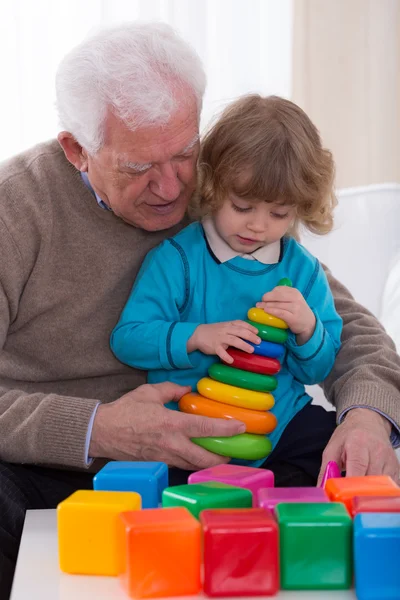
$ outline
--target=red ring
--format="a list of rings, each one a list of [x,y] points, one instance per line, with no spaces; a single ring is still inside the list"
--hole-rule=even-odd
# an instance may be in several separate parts
[[[233,348],[228,348],[227,353],[234,359],[234,363],[224,363],[233,367],[257,373],[273,375],[279,372],[281,368],[280,362],[276,359],[254,354],[250,354]]]

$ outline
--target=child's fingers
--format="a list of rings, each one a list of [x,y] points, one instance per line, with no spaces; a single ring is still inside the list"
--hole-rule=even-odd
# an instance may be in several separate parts
[[[262,298],[263,301],[293,301],[293,299],[297,297],[300,293],[296,288],[292,288],[284,286],[280,286],[275,288],[271,291],[264,294]]]
[[[234,335],[239,335],[237,336],[242,337],[238,330],[242,330],[241,331],[245,330],[256,335],[258,334],[258,331],[256,327],[247,322],[239,320],[238,320],[230,322],[232,326],[235,330]]]
[[[227,341],[228,345],[234,347],[247,353],[254,353],[254,347],[247,343],[242,339],[238,337],[231,335],[227,337]]]
[[[232,328],[228,335],[231,335],[235,337],[241,338],[247,341],[249,341],[255,344],[260,344],[261,339],[258,335],[258,330],[254,327],[251,329],[255,329],[255,332],[251,331],[247,328],[238,326]]]
[[[291,314],[295,313],[296,307],[295,303],[289,302],[261,302],[256,304],[256,308],[261,308],[267,313],[272,314],[277,317],[276,311],[285,311]]]
[[[222,346],[221,346],[216,349],[216,353],[219,358],[224,362],[230,364],[232,364],[234,360],[226,351]]]

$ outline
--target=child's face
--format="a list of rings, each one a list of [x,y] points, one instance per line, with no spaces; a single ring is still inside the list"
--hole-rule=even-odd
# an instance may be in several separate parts
[[[260,201],[246,200],[230,194],[213,216],[215,226],[219,234],[229,245],[235,251],[241,253],[251,253],[263,246],[280,240],[287,232],[295,217],[295,208],[290,205],[285,205]]]

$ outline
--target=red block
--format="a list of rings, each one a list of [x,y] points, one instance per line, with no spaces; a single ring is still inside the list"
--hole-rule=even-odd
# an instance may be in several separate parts
[[[359,513],[368,512],[389,512],[393,513],[400,512],[400,497],[374,496],[357,496],[352,499],[352,515],[354,516]]]
[[[203,530],[204,572],[204,592],[209,596],[275,595],[279,588],[279,544],[278,525],[270,512],[263,509],[223,509],[219,510],[206,510],[201,513],[200,518]]]

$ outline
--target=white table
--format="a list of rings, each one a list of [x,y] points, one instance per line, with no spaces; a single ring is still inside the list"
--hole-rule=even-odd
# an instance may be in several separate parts
[[[65,575],[59,571],[58,558],[56,516],[56,510],[27,511],[12,593],[11,600],[89,600],[128,600],[128,597],[121,588],[118,578]],[[353,591],[321,592],[306,592],[281,592],[275,598],[282,600],[355,600],[356,596]],[[202,596],[190,597],[190,600],[205,600]],[[185,598],[180,597],[180,600],[189,600],[189,597]],[[265,600],[271,600],[271,597],[265,597]]]

